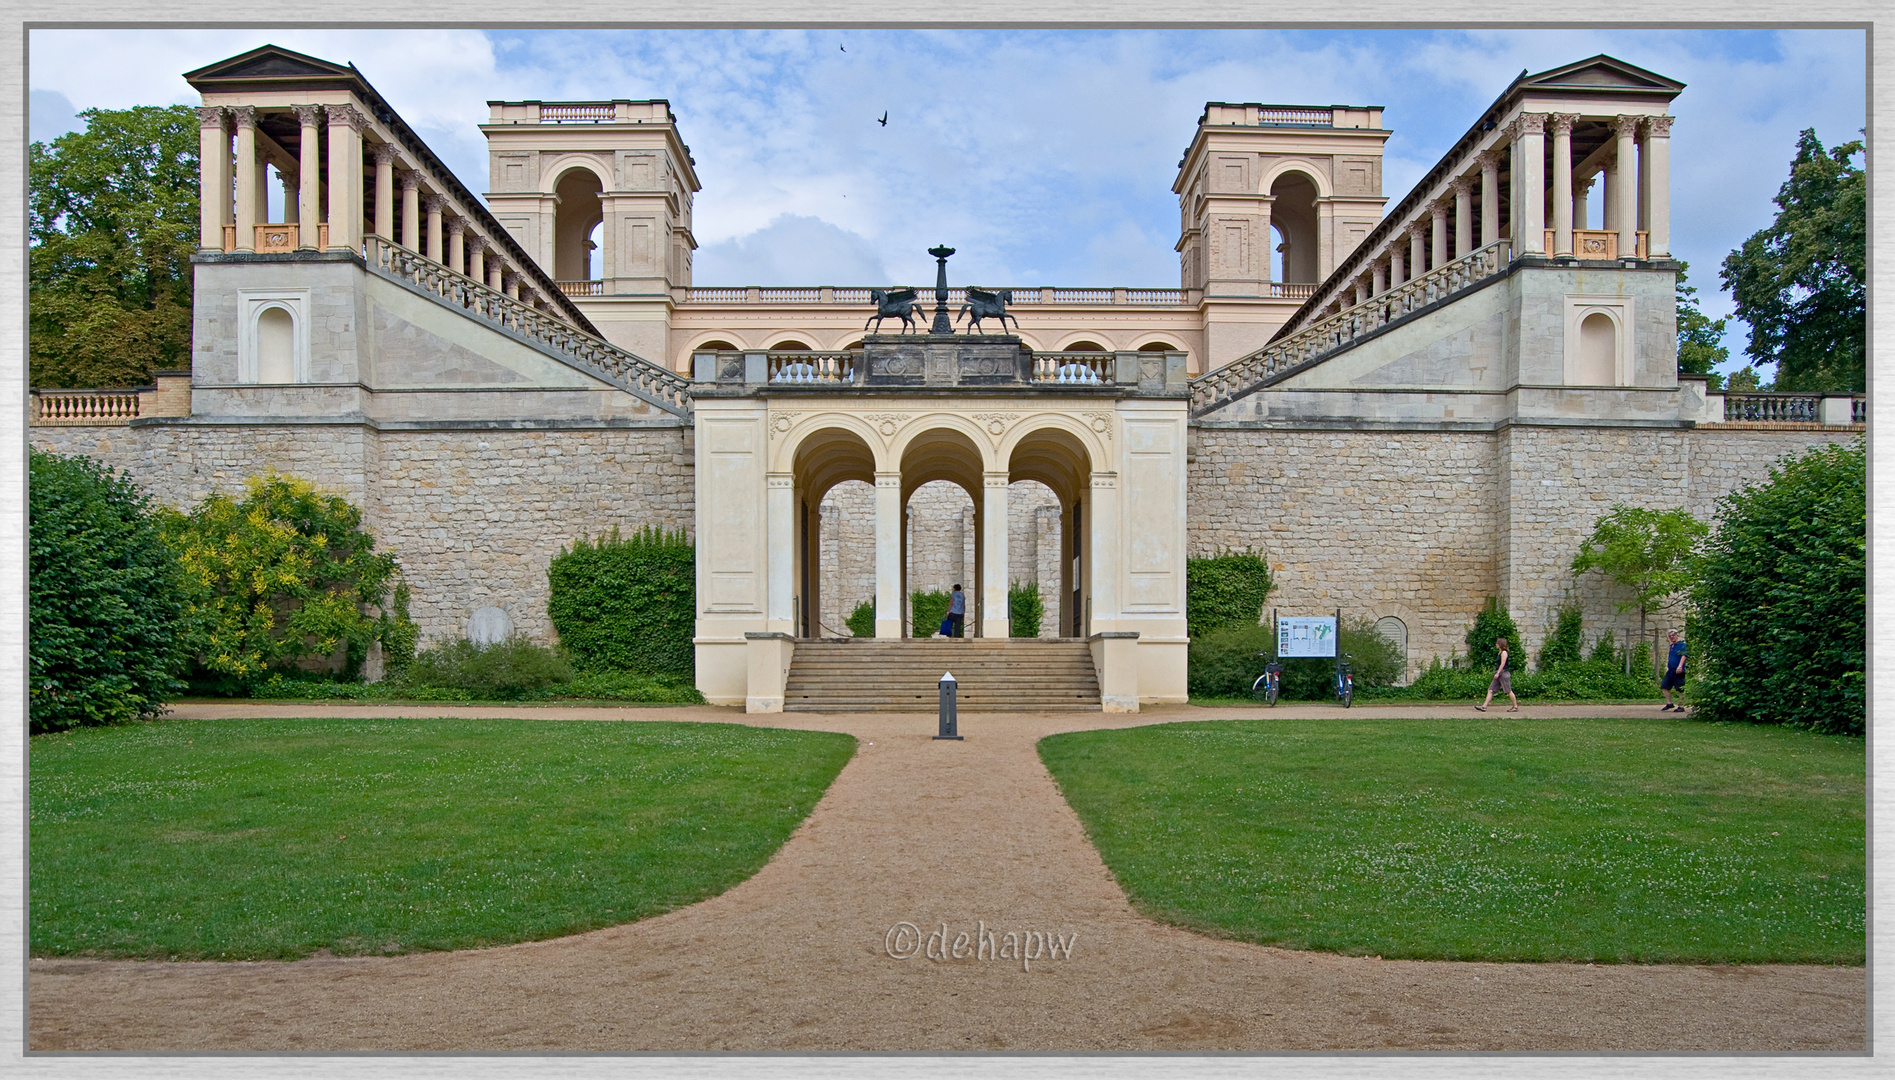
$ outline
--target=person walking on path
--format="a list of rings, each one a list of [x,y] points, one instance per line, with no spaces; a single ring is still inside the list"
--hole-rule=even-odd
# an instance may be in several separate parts
[[[1682,689],[1685,679],[1684,672],[1687,648],[1686,642],[1680,639],[1678,632],[1674,630],[1668,634],[1670,644],[1665,673],[1660,687],[1666,703],[1660,711],[1685,711],[1681,704],[1675,705],[1672,701],[1672,689]]]
[[[1488,688],[1486,696],[1482,704],[1476,707],[1477,711],[1486,711],[1486,707],[1492,700],[1497,690],[1506,693],[1512,703],[1508,711],[1512,712],[1519,711],[1517,699],[1512,691],[1508,669],[1510,656],[1508,639],[1500,636],[1496,641],[1496,646],[1499,656],[1498,666]]]
[[[965,595],[961,585],[957,583],[952,588],[947,617],[950,624],[948,635],[953,638],[960,638],[964,636],[965,605]]]

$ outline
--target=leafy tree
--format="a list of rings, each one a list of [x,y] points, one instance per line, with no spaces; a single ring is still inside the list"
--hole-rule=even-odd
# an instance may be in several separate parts
[[[165,698],[185,688],[178,678],[187,661],[186,580],[152,517],[148,498],[128,479],[91,460],[31,450],[29,462],[29,709],[31,730],[36,733],[117,722],[159,714]]]
[[[166,533],[195,589],[192,608],[199,621],[198,664],[220,691],[248,691],[271,673],[329,659],[345,649],[345,671],[356,672],[373,642],[382,641],[398,663],[415,640],[394,556],[374,551],[375,538],[361,528],[362,512],[340,497],[319,492],[304,480],[271,472],[248,480],[242,501],[215,493],[187,514],[164,514]]]
[[[1767,386],[1761,384],[1760,376],[1752,366],[1746,365],[1730,376],[1726,388],[1727,392],[1743,392],[1775,389],[1774,383]]]
[[[1582,662],[1583,636],[1583,622],[1581,608],[1576,603],[1566,603],[1556,610],[1554,626],[1544,639],[1537,663],[1538,670],[1546,671],[1560,667],[1576,665]]]
[[[131,386],[151,383],[154,370],[188,367],[192,308],[192,265],[198,235],[198,121],[189,106],[139,107],[122,110],[85,110],[86,129],[29,146],[29,262],[30,378],[33,386]]]
[[[1596,522],[1592,535],[1582,544],[1571,565],[1575,578],[1595,569],[1632,593],[1632,598],[1616,606],[1621,613],[1636,607],[1640,615],[1640,632],[1643,636],[1648,610],[1667,606],[1666,601],[1687,589],[1693,581],[1693,556],[1710,528],[1682,509],[1663,511],[1617,504]]]
[[[1017,638],[1037,638],[1040,633],[1044,615],[1044,604],[1037,581],[1012,583],[1009,588],[1009,615],[1011,636]]]
[[[1852,444],[1817,447],[1772,467],[1766,484],[1744,486],[1721,501],[1716,532],[1706,544],[1698,582],[1692,592],[1691,655],[1703,679],[1693,701],[1700,718],[1786,724],[1835,733],[1862,734],[1866,721],[1866,445],[1859,439]]]
[[[1687,285],[1688,262],[1680,261],[1676,280],[1677,342],[1678,371],[1682,374],[1701,374],[1707,376],[1707,388],[1714,391],[1722,387],[1722,376],[1714,369],[1728,359],[1728,350],[1722,341],[1728,319],[1712,320],[1701,312],[1696,299],[1697,287]]]
[[[1222,626],[1233,624],[1255,625],[1260,621],[1263,605],[1274,586],[1269,566],[1259,551],[1224,551],[1214,556],[1187,558],[1187,635],[1196,639]]]
[[[1754,234],[1724,260],[1722,280],[1736,300],[1736,317],[1750,325],[1751,339],[1746,351],[1758,364],[1777,363],[1776,387],[1786,390],[1863,390],[1865,383],[1866,184],[1863,170],[1852,162],[1865,149],[1862,140],[1852,141],[1826,151],[1811,128],[1801,132],[1789,179],[1774,199],[1780,210],[1771,226]]]

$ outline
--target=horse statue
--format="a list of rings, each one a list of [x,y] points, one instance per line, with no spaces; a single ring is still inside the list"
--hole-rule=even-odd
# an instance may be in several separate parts
[[[999,319],[1004,332],[1008,318],[1014,320],[1014,329],[1018,329],[1017,319],[1006,312],[1006,305],[1012,301],[1011,290],[1005,289],[993,292],[970,287],[965,290],[966,301],[956,316],[957,323],[963,315],[971,315],[970,333],[978,333],[981,319]]]
[[[911,288],[892,290],[870,289],[870,297],[877,307],[877,313],[866,322],[864,329],[868,331],[870,323],[874,324],[878,333],[881,320],[887,317],[896,317],[902,320],[905,334],[916,326],[916,290]]]

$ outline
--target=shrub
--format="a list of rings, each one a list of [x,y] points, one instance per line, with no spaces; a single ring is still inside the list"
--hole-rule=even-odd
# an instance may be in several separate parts
[[[928,638],[938,632],[941,622],[945,619],[950,603],[950,593],[945,591],[928,592],[916,591],[910,596],[910,608],[912,619],[912,635],[917,638]]]
[[[1015,582],[1010,585],[1008,597],[1009,601],[1010,635],[1016,638],[1036,638],[1040,635],[1044,613],[1044,606],[1038,583],[1034,582]]]
[[[873,600],[865,600],[857,605],[846,621],[847,626],[854,637],[861,638],[873,638],[875,634],[875,605]]]
[[[1480,612],[1466,634],[1467,666],[1476,671],[1484,669],[1490,678],[1498,664],[1496,638],[1503,637],[1509,639],[1511,668],[1516,674],[1524,669],[1524,655],[1520,636],[1511,616],[1490,597],[1486,608]]]
[[[29,456],[29,727],[35,733],[117,722],[159,714],[165,698],[185,688],[178,677],[188,661],[187,586],[178,562],[152,518],[148,498],[130,480],[86,458],[32,451]]]
[[[1577,604],[1568,603],[1556,610],[1554,627],[1547,633],[1538,658],[1537,666],[1540,671],[1547,671],[1563,666],[1582,663],[1583,630],[1582,613]]]
[[[689,683],[695,678],[695,547],[682,531],[672,533],[651,526],[623,538],[616,529],[592,542],[582,537],[552,559],[549,565],[550,593],[548,612],[565,648],[582,669],[650,675]]]
[[[1689,634],[1691,663],[1701,667],[1702,683],[1693,699],[1696,715],[1704,719],[1786,724],[1830,733],[1863,734],[1866,724],[1866,525],[1865,444],[1820,446],[1771,468],[1768,483],[1741,488],[1721,500],[1716,531],[1704,550]]]
[[[1224,551],[1212,556],[1187,559],[1187,634],[1194,639],[1233,623],[1252,625],[1260,622],[1263,605],[1274,586],[1269,567],[1260,551]]]
[[[463,691],[479,700],[516,700],[538,690],[573,681],[572,665],[558,651],[534,643],[518,634],[504,641],[482,646],[463,638],[430,647],[417,654],[395,681],[397,689],[404,691],[427,688]]]
[[[1274,655],[1275,635],[1273,629],[1255,624],[1231,623],[1200,636],[1193,636],[1188,646],[1188,690],[1191,695],[1207,697],[1231,697],[1248,695],[1253,682],[1262,671],[1267,658]]]
[[[398,565],[392,555],[374,552],[375,538],[361,527],[362,512],[342,498],[317,491],[307,481],[271,472],[249,479],[242,501],[215,493],[186,515],[164,512],[160,522],[193,586],[192,619],[198,631],[193,645],[205,688],[224,693],[246,693],[272,673],[329,661],[341,652],[345,673],[357,672],[371,642],[412,641],[412,625],[403,612],[381,610],[398,584]]]
[[[1606,664],[1563,665],[1534,674],[1515,673],[1511,680],[1517,698],[1523,702],[1570,700],[1581,701],[1645,700],[1655,696],[1655,683],[1647,672],[1623,673],[1615,660],[1608,659]],[[1481,669],[1445,663],[1437,658],[1408,687],[1372,693],[1379,700],[1478,700],[1484,696],[1492,677],[1493,666]]]

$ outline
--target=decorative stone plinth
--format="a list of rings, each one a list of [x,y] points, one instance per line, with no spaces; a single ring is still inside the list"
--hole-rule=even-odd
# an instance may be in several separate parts
[[[905,335],[871,335],[863,338],[866,386],[1025,386],[1032,381],[1031,354],[1016,335],[963,335],[909,334]]]

